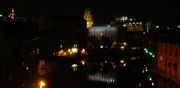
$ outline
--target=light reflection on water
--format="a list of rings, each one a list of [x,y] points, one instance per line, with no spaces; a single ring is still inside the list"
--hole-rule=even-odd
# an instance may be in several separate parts
[[[111,83],[115,83],[115,77],[114,77],[110,74],[103,74],[98,72],[98,73],[93,74],[89,75],[88,76],[88,80],[102,82]]]

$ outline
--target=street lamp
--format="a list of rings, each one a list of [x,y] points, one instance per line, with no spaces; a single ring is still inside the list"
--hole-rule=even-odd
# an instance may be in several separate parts
[[[39,88],[42,88],[46,85],[44,81],[42,79],[39,83]]]

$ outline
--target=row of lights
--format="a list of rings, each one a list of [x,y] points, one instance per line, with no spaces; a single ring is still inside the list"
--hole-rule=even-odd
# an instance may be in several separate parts
[[[161,27],[158,25],[156,25],[155,28],[158,29]],[[166,27],[167,30],[171,29],[169,28],[171,27]],[[177,27],[179,30],[180,26],[180,25],[178,25]]]
[[[144,51],[148,54],[153,58],[155,58],[155,55],[150,51],[146,48],[144,48]]]
[[[123,59],[119,61],[120,63],[119,65],[117,62],[117,64],[114,62],[113,61],[109,62],[105,60],[104,62],[100,62],[100,66],[103,67],[99,69],[102,71],[104,66],[104,65],[110,63],[113,68],[114,68],[115,70],[118,65],[122,67],[126,67],[127,65],[127,64]]]
[[[63,56],[74,55],[78,53],[78,48],[73,47],[73,48],[65,50],[61,49],[57,54],[57,56]],[[84,49],[83,49],[79,52],[83,55],[86,55],[87,53],[88,52]]]
[[[96,81],[104,82],[109,83],[115,83],[115,78],[111,77],[105,76],[99,73],[98,73],[94,75],[89,75],[88,78],[89,80]]]
[[[155,86],[155,83],[154,83],[152,78],[149,74],[148,77],[149,82],[151,82],[151,85],[154,86]],[[142,71],[143,75],[145,73],[148,73],[148,69],[147,66],[144,65],[144,69]]]

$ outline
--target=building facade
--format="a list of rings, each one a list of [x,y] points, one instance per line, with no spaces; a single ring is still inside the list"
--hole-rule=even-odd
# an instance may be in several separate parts
[[[116,17],[114,21],[113,21],[110,23],[117,26],[121,26],[125,28],[126,28],[127,31],[143,31],[148,32],[150,28],[151,23],[146,21],[143,20],[145,19],[136,19],[135,17],[121,16],[120,17]]]
[[[180,83],[180,39],[178,38],[179,36],[180,31],[176,30],[160,30],[156,31],[152,32],[152,33],[151,37],[155,36],[153,40],[156,42],[154,42],[156,49],[156,64],[157,72],[163,76],[164,76],[172,81],[173,81],[178,84]]]
[[[110,25],[95,25],[97,26],[92,26],[89,31],[89,36],[93,36],[100,40],[102,37],[106,37],[107,38],[111,41],[116,41],[117,39],[117,30],[118,32],[117,28]]]
[[[162,73],[166,75],[166,77],[167,77],[173,80],[180,81],[180,44],[175,44],[162,42],[158,42],[157,45],[158,52],[157,53],[157,67]]]

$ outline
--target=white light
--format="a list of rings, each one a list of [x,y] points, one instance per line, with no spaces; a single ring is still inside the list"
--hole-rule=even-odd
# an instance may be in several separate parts
[[[63,48],[63,45],[60,45],[60,48]]]
[[[154,83],[152,83],[152,86],[154,86]]]
[[[120,50],[124,50],[125,47],[123,46],[119,47],[122,49]]]
[[[68,49],[68,52],[71,52],[71,49]]]
[[[122,63],[124,63],[124,60],[119,61]]]
[[[126,47],[127,43],[126,42],[123,43]]]
[[[75,53],[79,52],[78,51],[78,49],[76,48],[72,48],[72,52]]]
[[[11,9],[12,12],[14,12],[14,9]]]
[[[152,81],[152,78],[150,76],[149,80]]]
[[[125,68],[126,64],[126,63],[124,63],[123,65]]]
[[[142,25],[142,22],[140,22],[140,25]]]
[[[141,83],[139,83],[138,86],[141,87]]]
[[[73,68],[75,68],[79,65],[76,64],[72,64],[71,67]]]
[[[2,13],[1,15],[0,13],[0,17],[3,17]]]
[[[111,83],[115,83],[116,80],[114,78],[102,75],[101,73],[98,73],[94,75],[89,75],[88,78],[89,80],[102,82]]]
[[[156,27],[157,28],[159,28],[158,24]]]
[[[78,66],[77,64],[72,64],[71,66],[74,71],[76,71]]]
[[[77,47],[79,45],[75,44],[74,43],[74,47]]]
[[[29,67],[27,65],[26,70],[29,70]]]
[[[128,25],[124,24],[123,23],[123,27],[126,27]]]
[[[101,44],[100,48],[104,48],[103,44],[102,46]]]
[[[178,28],[180,28],[180,25],[178,25]]]
[[[128,20],[132,21],[134,19],[131,18]]]
[[[142,73],[144,73],[144,70],[142,70]]]
[[[152,52],[149,52],[150,55],[152,55]]]
[[[103,33],[100,33],[101,36],[103,36]]]
[[[136,47],[131,47],[132,50],[136,50]]]
[[[145,35],[145,32],[143,32],[143,35]]]
[[[156,55],[152,55],[153,59],[155,56]]]
[[[132,57],[131,60],[136,60],[137,58],[136,57]]]

